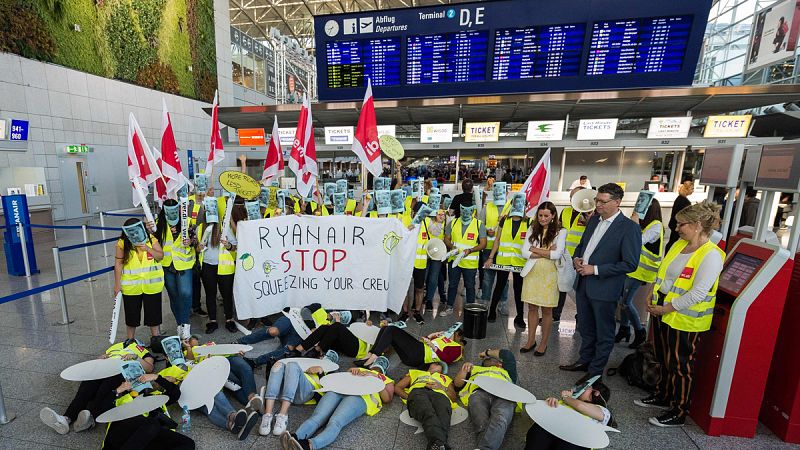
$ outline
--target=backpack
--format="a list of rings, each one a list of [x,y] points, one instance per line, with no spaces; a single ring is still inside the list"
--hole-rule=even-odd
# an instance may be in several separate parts
[[[606,372],[610,377],[618,373],[632,386],[636,386],[649,392],[654,391],[660,378],[661,364],[656,360],[654,350],[651,343],[644,343],[637,348],[634,352],[626,356],[617,368],[611,368]]]

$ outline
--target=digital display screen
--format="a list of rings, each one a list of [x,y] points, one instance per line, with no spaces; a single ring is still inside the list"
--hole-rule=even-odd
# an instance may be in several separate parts
[[[596,22],[593,25],[586,71],[586,75],[611,75],[656,72],[676,72],[682,69],[692,26],[692,16],[667,17]]]
[[[492,73],[492,80],[507,80],[532,78],[578,76],[585,35],[585,24],[569,24],[496,30],[494,39]]]
[[[741,291],[749,282],[764,263],[761,259],[740,253],[735,253],[725,266],[720,276],[718,287],[733,295],[738,295]]]
[[[714,148],[707,148],[704,153],[702,168],[700,174],[700,183],[704,185],[727,186],[729,173],[733,158],[734,147],[716,147]]]
[[[373,86],[384,86],[400,84],[401,61],[400,38],[375,39],[333,42],[329,42],[326,47],[327,69],[327,87],[332,88],[366,87],[366,77],[369,77]]]
[[[779,190],[783,192],[796,192],[800,191],[800,144],[774,144],[763,146],[755,184],[755,188],[766,189]]]
[[[486,57],[488,45],[488,33],[484,31],[466,31],[457,33],[411,36],[407,38],[407,64],[406,83],[411,85],[422,84],[484,81],[486,77]]]

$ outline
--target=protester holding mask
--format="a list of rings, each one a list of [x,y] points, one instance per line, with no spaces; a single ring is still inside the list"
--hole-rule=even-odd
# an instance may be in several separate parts
[[[192,304],[193,278],[192,270],[195,264],[195,247],[197,243],[195,232],[195,227],[189,227],[186,239],[181,239],[183,223],[180,219],[180,206],[176,200],[167,199],[158,217],[156,235],[159,241],[163,243],[163,256],[161,263],[164,272],[165,284],[170,300],[170,305],[178,327],[177,334],[183,339],[187,339],[191,336],[189,320]]]
[[[201,273],[206,296],[206,304],[209,316],[209,320],[205,330],[206,334],[212,334],[218,327],[216,297],[218,287],[222,297],[226,320],[226,329],[231,332],[237,331],[233,320],[233,283],[235,268],[235,240],[229,227],[226,239],[221,236],[222,229],[221,220],[219,216],[218,199],[213,197],[207,197],[204,202],[203,221],[198,227],[198,235],[204,237],[206,227],[211,229],[210,236],[206,243],[202,238],[197,248],[202,266]],[[233,244],[227,240],[234,240]]]
[[[482,222],[474,217],[476,207],[460,205],[460,217],[452,222],[451,226],[446,226],[444,242],[449,250],[456,248],[460,254],[454,258],[461,260],[450,268],[449,275],[448,297],[446,307],[441,309],[440,315],[444,317],[452,313],[459,282],[463,276],[466,293],[466,303],[473,303],[475,299],[475,280],[479,263],[479,252],[485,248],[486,242],[486,230]]]

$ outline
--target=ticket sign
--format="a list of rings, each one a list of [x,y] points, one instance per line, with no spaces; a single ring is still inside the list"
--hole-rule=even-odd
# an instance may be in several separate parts
[[[692,118],[690,115],[683,117],[655,117],[651,119],[647,137],[649,139],[674,139],[687,138],[690,130]]]
[[[256,146],[265,146],[266,144],[265,132],[263,128],[254,128],[250,129],[238,129],[238,133],[239,145],[247,147]]]
[[[588,120],[584,119],[579,121],[579,127],[577,136],[577,140],[607,140],[614,139],[618,123],[618,119],[614,118],[615,119],[598,119]]]
[[[465,126],[465,142],[496,142],[499,140],[500,122],[468,122]]]
[[[296,129],[294,128],[279,128],[278,131],[281,146],[291,146],[294,140]]]
[[[420,134],[420,143],[448,143],[452,142],[453,127],[453,123],[446,123],[444,124],[422,124]]]
[[[557,141],[562,140],[565,126],[565,120],[557,120],[555,121],[529,121],[527,131],[526,141]]]
[[[396,137],[396,125],[379,125],[377,126],[378,136],[389,136]]]
[[[327,145],[342,145],[346,144],[348,145],[353,143],[354,127],[350,126],[339,126],[335,127],[324,127],[325,143]]]
[[[707,124],[704,133],[704,137],[709,138],[723,138],[746,137],[749,133],[752,115],[725,115],[723,116],[709,116]]]

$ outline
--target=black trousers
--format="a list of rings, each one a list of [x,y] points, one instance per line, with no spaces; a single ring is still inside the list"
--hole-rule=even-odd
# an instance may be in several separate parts
[[[403,364],[413,367],[418,367],[424,365],[425,344],[404,330],[394,326],[386,326],[381,329],[371,350],[371,352],[377,355],[381,355],[391,346],[400,358]]]
[[[195,266],[192,271],[193,282],[192,299],[192,309],[195,310],[201,309],[201,277],[200,273],[202,268]]]
[[[121,374],[97,380],[85,381],[80,383],[77,393],[69,405],[64,415],[73,422],[77,419],[78,413],[83,410],[89,410],[93,417],[97,417],[109,409],[109,405],[113,405],[113,399],[116,395],[111,391],[117,388],[125,381]]]
[[[694,361],[697,343],[701,334],[697,332],[689,332],[677,330],[662,322],[661,317],[653,316],[651,320],[654,333],[654,347],[656,359],[661,363],[660,372],[661,377],[657,385],[655,395],[660,399],[670,403],[672,408],[677,410],[680,416],[688,415],[693,384]]]
[[[505,288],[508,282],[508,273],[504,271],[497,271],[495,279],[495,284],[492,293],[492,299],[489,311],[489,315],[496,315],[496,309]],[[524,319],[524,306],[521,298],[523,279],[519,272],[512,272],[513,282],[514,301],[516,306],[516,318]]]
[[[107,432],[104,443],[104,449],[135,450],[145,449],[150,450],[192,450],[196,447],[194,441],[189,437],[166,428],[153,416],[139,416],[129,419],[112,423]]]
[[[359,349],[359,339],[349,331],[347,327],[338,322],[335,322],[329,325],[323,325],[314,330],[306,339],[301,342],[303,349],[307,350],[316,345],[320,347],[323,352],[332,349],[349,357],[356,357]]]
[[[411,391],[408,397],[407,405],[410,416],[421,423],[423,427],[425,436],[428,442],[439,441],[446,443],[447,442],[450,425],[452,410],[449,398],[441,393],[425,388],[419,388]]]
[[[568,293],[564,292],[559,291],[559,296],[558,303],[557,307],[553,310],[553,316],[554,320],[560,320],[561,314],[565,305],[567,294]]]
[[[222,298],[224,311],[226,320],[233,320],[233,289],[234,275],[217,275],[217,266],[203,263],[201,272],[202,282],[206,296],[206,304],[210,321],[217,321],[216,293],[218,288]]]
[[[583,448],[565,441],[557,437],[545,430],[540,426],[535,423],[527,431],[525,450],[568,450],[581,449]]]

